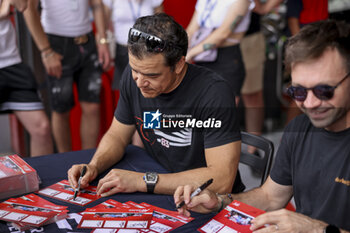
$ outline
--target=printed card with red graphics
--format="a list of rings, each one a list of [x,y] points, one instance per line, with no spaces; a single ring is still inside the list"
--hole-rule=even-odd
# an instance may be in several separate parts
[[[44,199],[37,195],[33,194],[27,194],[29,195],[22,196],[18,198],[11,198],[5,201],[5,203],[24,204],[22,205],[36,206],[42,208],[50,209],[56,211],[60,211],[67,210],[68,207],[66,206],[57,205]]]
[[[97,208],[89,208],[89,212],[85,211],[81,220],[77,228],[100,228],[104,229],[108,228],[123,229],[148,229],[151,223],[153,211],[152,209],[144,208],[143,209],[121,208],[116,207],[116,208],[103,209]]]
[[[260,215],[266,212],[251,206],[241,202],[234,200],[233,202],[215,216],[207,223],[198,229],[199,232],[208,233],[218,233],[227,232],[248,233],[253,232],[249,229],[251,225],[251,220]]]
[[[75,190],[72,188],[67,180],[63,180],[46,188],[39,190],[38,193],[52,198],[78,205],[84,206],[100,198],[100,197],[96,192],[96,186],[90,186],[84,189],[80,189],[80,191],[77,197],[73,200]]]
[[[16,223],[17,228],[21,230],[27,229],[31,227],[36,227],[40,226],[62,219],[66,217],[68,211],[66,206],[62,206],[56,205],[34,194],[30,194],[17,198],[11,198],[2,203],[1,202],[0,215],[0,219],[10,222]]]
[[[146,208],[152,208],[153,210],[153,214],[152,223],[150,227],[150,229],[154,232],[163,233],[167,233],[175,229],[188,223],[194,219],[195,218],[182,216],[176,211],[172,211],[168,210],[155,206],[145,203],[143,203],[139,204],[143,206]]]
[[[37,172],[28,164],[20,157],[17,155],[10,155],[8,156],[0,156],[0,199],[4,199],[9,197],[31,192],[37,191],[39,188],[39,182]]]

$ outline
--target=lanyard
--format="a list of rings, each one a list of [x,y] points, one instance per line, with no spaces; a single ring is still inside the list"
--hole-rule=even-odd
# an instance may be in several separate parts
[[[207,2],[204,10],[200,18],[200,27],[204,27],[204,25],[207,20],[210,16],[210,15],[212,12],[214,8],[217,3],[218,0],[215,0],[213,3],[211,0],[207,0]]]
[[[138,5],[139,7],[138,6],[138,10],[136,13],[134,7],[133,8],[132,0],[128,0],[129,5],[133,16],[134,21],[136,21],[138,17],[139,18],[141,15],[141,9],[143,1],[144,0],[140,0]]]

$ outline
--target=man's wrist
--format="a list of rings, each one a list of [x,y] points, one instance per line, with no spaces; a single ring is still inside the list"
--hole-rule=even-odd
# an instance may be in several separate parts
[[[46,59],[54,55],[55,52],[49,47],[50,48],[46,48],[42,50],[41,51],[41,55],[42,59]]]

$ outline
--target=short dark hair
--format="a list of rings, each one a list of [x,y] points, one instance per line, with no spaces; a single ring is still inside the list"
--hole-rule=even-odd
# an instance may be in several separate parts
[[[325,20],[312,23],[307,25],[302,28],[299,33],[289,39],[286,46],[285,55],[285,65],[288,72],[290,72],[292,64],[318,58],[321,57],[325,50],[329,48],[336,49],[344,59],[347,72],[350,72],[350,25],[343,21],[329,20]]]
[[[170,43],[161,53],[164,55],[167,67],[168,65],[174,70],[175,66],[180,59],[187,54],[188,44],[188,37],[186,32],[184,28],[179,24],[170,16],[164,13],[160,13],[154,15],[141,17],[137,19],[133,27],[134,28],[146,33],[156,36]],[[141,59],[148,54],[155,54],[159,52],[151,51],[147,50],[146,46],[143,40],[140,40],[140,43],[128,43],[128,47],[129,51],[133,55]],[[175,47],[171,45],[177,45]]]

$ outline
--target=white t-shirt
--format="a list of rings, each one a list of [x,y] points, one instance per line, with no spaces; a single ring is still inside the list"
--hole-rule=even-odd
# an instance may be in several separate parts
[[[116,42],[123,45],[127,45],[128,35],[129,30],[133,25],[135,23],[136,19],[140,17],[154,14],[154,9],[162,4],[163,0],[103,0],[103,2],[106,6],[112,10],[112,14],[111,19],[113,23],[114,29],[114,33],[116,40]]]
[[[89,0],[40,0],[42,8],[41,18],[41,22],[46,33],[62,36],[70,37],[74,37],[82,35],[89,33],[92,29],[91,22],[89,14]]]
[[[228,11],[229,7],[237,0],[198,0],[195,7],[198,15],[197,21],[199,25],[208,28],[216,28],[220,27],[224,20],[226,16],[229,12]],[[237,26],[233,32],[236,33],[247,31],[248,27],[249,27],[251,10],[253,9],[255,4],[250,0],[246,0],[251,2],[247,13],[242,20]],[[204,25],[200,24],[204,21]]]
[[[21,58],[17,47],[16,40],[16,33],[12,23],[9,18],[5,18],[0,20],[0,68],[2,68],[16,64],[17,64],[21,62]]]

